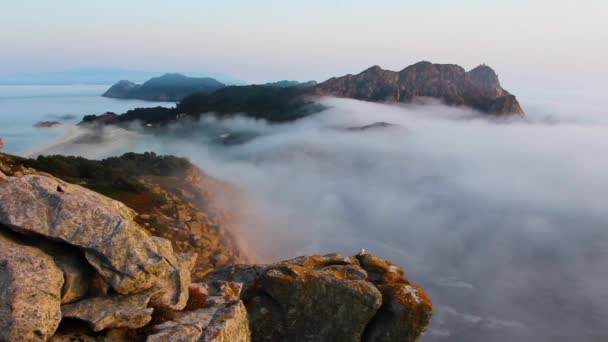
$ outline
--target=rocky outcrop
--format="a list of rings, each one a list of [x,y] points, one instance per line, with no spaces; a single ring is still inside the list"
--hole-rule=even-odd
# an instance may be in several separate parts
[[[342,97],[375,102],[411,102],[418,98],[430,97],[438,99],[449,105],[464,106],[470,107],[485,113],[498,115],[507,114],[524,114],[516,98],[501,87],[496,74],[489,66],[481,65],[467,72],[461,66],[450,64],[435,64],[428,62],[420,62],[397,72],[385,70],[377,66],[372,67],[356,75],[349,75],[330,79],[312,88],[315,94],[320,95]]]
[[[129,336],[112,333],[116,329],[131,331],[132,335],[152,321],[156,309],[163,318],[163,312],[182,312],[183,317],[192,319],[201,318],[194,310],[204,309],[211,314],[208,322],[198,322],[201,341],[250,341],[249,325],[245,308],[239,298],[240,285],[221,286],[210,292],[205,284],[204,298],[196,297],[189,301],[192,271],[198,256],[193,253],[175,253],[171,241],[158,237],[150,237],[133,219],[139,216],[134,211],[120,203],[79,186],[62,181],[47,174],[33,173],[10,178],[8,183],[0,185],[0,267],[3,271],[0,286],[3,304],[0,308],[0,323],[4,328],[0,334],[6,334],[0,340],[46,340],[53,336],[62,318],[87,323],[89,330],[65,328],[61,330],[52,340],[95,340],[99,338],[126,341]],[[191,215],[183,207],[179,215]],[[17,169],[14,164],[9,166],[10,171]],[[152,270],[157,272],[142,275]]]
[[[86,322],[90,325],[92,330],[96,332],[111,328],[129,328],[133,329],[143,327],[151,321],[152,317],[153,308],[148,308],[148,304],[151,298],[155,293],[156,289],[151,289],[138,294],[130,295],[116,295],[110,296],[89,298],[70,304],[61,307],[62,314],[64,318],[75,318]]]
[[[407,280],[404,271],[395,264],[370,254],[347,256],[336,254],[305,256],[269,265],[224,265],[232,261],[222,253],[213,253],[212,258],[216,269],[192,283],[193,270],[199,262],[197,255],[187,251],[174,235],[164,235],[174,240],[149,235],[145,227],[152,229],[152,218],[135,212],[121,203],[84,188],[35,171],[0,154],[1,167],[12,172],[8,182],[0,185],[0,340],[51,341],[205,341],[211,342],[248,341],[415,341],[427,329],[432,315],[432,304],[423,290]],[[191,198],[211,185],[200,174],[187,172],[179,177],[197,184],[180,195]],[[166,210],[173,210],[173,218],[191,222],[196,214],[177,197],[172,199]],[[212,245],[199,245],[198,251],[205,253]],[[143,177],[141,185],[153,179]]]
[[[63,275],[51,257],[38,248],[26,245],[16,239],[9,233],[0,231],[0,341],[45,341],[53,335],[61,320],[61,291],[63,283]]]
[[[67,183],[53,177],[42,175],[27,175],[16,179],[0,187],[0,222],[21,233],[39,235],[76,246],[83,250],[88,261],[111,285],[117,292],[125,294],[138,292],[152,287],[162,275],[170,271],[171,265],[167,255],[163,255],[156,244],[132,220],[137,214],[121,203],[100,195],[84,188]]]
[[[420,288],[406,280],[403,270],[396,265],[370,254],[347,257],[335,253],[323,256],[317,255],[298,258],[267,266],[237,265],[223,268],[209,274],[205,281],[215,281],[219,279],[244,283],[241,297],[247,305],[253,341],[269,340],[274,341],[389,341],[414,341],[428,328],[432,314],[432,305],[429,298]]]
[[[167,276],[161,279],[154,287],[158,289],[158,293],[151,299],[151,306],[159,308],[174,310],[182,310],[186,306],[188,298],[188,289],[191,282],[191,271],[195,264],[197,255],[190,253],[182,253],[176,255],[175,259],[174,270],[170,272]],[[167,244],[170,250],[167,254],[172,256],[173,252],[170,242],[167,240],[156,238],[159,240],[164,240]]]
[[[136,154],[130,153],[122,156],[98,161],[75,157],[53,156],[39,157],[35,160],[0,154],[0,170],[6,170],[7,175],[21,176],[39,171],[50,173],[65,181],[93,189],[136,210],[139,214],[134,219],[147,234],[164,238],[170,241],[175,252],[182,253],[197,253],[197,258],[192,274],[193,280],[197,281],[210,271],[224,265],[247,261],[233,232],[238,230],[239,216],[235,214],[241,212],[242,198],[233,186],[208,175],[186,159],[169,156],[159,156],[153,153]]]
[[[189,304],[192,310],[179,313],[171,320],[152,327],[153,334],[147,337],[147,342],[174,341],[241,342],[251,341],[247,311],[239,297],[242,285],[237,283],[217,282],[213,284],[195,284],[191,286],[192,299]],[[198,297],[198,304],[194,303]],[[201,305],[201,295],[203,300]]]
[[[404,271],[395,264],[371,254],[360,254],[356,256],[361,267],[367,271],[369,280],[374,283],[382,294],[382,305],[377,314],[367,328],[364,339],[366,341],[414,341],[426,331],[431,320],[433,311],[431,300],[422,289],[406,280]]]

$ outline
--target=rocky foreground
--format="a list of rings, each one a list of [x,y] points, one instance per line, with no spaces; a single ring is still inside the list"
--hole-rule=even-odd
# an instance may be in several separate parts
[[[167,176],[141,174],[121,181],[137,181],[142,187],[139,194],[147,194],[154,188],[172,200],[157,212],[158,203],[129,199],[144,211],[149,204],[152,214],[141,214],[122,203],[85,187],[98,187],[116,197],[130,198],[117,180],[113,182],[121,191],[113,193],[95,177],[84,179],[82,169],[77,174],[83,187],[34,169],[32,165],[44,166],[76,181],[76,173],[65,165],[86,165],[82,159],[58,165],[61,158],[33,161],[0,154],[0,341],[406,341],[415,341],[428,328],[432,314],[432,303],[422,289],[409,282],[399,266],[371,254],[363,253],[353,256],[335,254],[305,256],[273,264],[242,264],[244,258],[230,235],[223,231],[229,226],[218,225],[211,229],[193,224],[198,216],[214,210],[212,205],[202,208],[187,200],[191,194],[172,197],[182,184],[167,185]],[[133,159],[161,168],[163,158],[156,156],[128,155],[120,164]],[[155,230],[150,223],[152,215],[164,216],[171,235]],[[112,161],[94,165],[112,178]],[[206,182],[199,182],[190,192],[204,191]],[[184,246],[183,235],[187,235],[188,246]]]

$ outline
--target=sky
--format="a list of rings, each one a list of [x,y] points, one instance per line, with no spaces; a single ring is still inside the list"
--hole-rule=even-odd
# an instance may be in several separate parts
[[[482,63],[492,65],[507,84],[541,81],[553,84],[556,78],[565,83],[575,80],[580,83],[599,81],[608,74],[608,24],[605,19],[608,3],[604,0],[503,0],[499,1],[469,0],[458,1],[446,0],[411,1],[403,0],[318,0],[296,1],[272,0],[230,0],[222,1],[188,0],[171,1],[161,0],[99,1],[63,0],[1,0],[0,73],[36,71],[54,71],[91,67],[116,67],[147,71],[206,71],[226,74],[250,82],[261,82],[280,79],[321,80],[349,73],[356,73],[374,64],[397,71],[420,60],[459,64],[468,69]]]

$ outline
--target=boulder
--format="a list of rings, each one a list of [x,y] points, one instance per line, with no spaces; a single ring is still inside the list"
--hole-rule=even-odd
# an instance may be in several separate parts
[[[65,305],[61,307],[63,318],[75,318],[86,322],[90,325],[92,330],[96,332],[111,328],[128,328],[133,329],[140,328],[146,325],[151,321],[153,309],[147,307],[152,296],[156,293],[157,289],[151,289],[141,293],[130,295],[115,295],[104,297],[97,297],[89,298],[70,304]]]
[[[298,258],[257,269],[245,266],[231,267],[212,272],[205,280],[228,277],[227,281],[248,279],[247,284],[242,296],[247,306],[253,340],[328,341],[360,341],[366,327],[381,306],[381,293],[373,284],[365,280],[367,272],[359,267],[356,259],[335,254],[322,256],[318,255]]]
[[[54,334],[61,320],[60,306],[63,281],[63,273],[56,265],[51,257],[38,248],[31,246],[24,245],[11,234],[0,231],[0,341],[45,341]]]
[[[397,284],[387,284],[378,286],[383,298],[383,304],[374,320],[368,325],[365,336],[364,341],[368,342],[413,341],[417,341],[422,334],[426,331],[430,323],[432,315],[432,304],[429,298],[424,291],[414,284],[395,283]]]
[[[247,307],[253,341],[266,341],[413,341],[419,338],[429,326],[432,315],[432,303],[423,290],[408,281],[403,270],[398,266],[377,256],[363,252],[355,256],[346,256],[335,254],[304,256],[270,265],[233,265],[216,270],[207,275],[203,282],[234,281],[243,283],[241,297]]]
[[[176,255],[176,263],[173,270],[164,278],[163,278],[156,284],[155,288],[159,289],[159,293],[151,299],[150,305],[157,308],[169,309],[178,311],[184,309],[188,301],[189,287],[191,283],[191,271],[195,264],[197,255],[192,253],[182,253]]]
[[[247,311],[242,301],[232,303],[228,304],[218,310],[207,327],[202,337],[199,341],[204,342],[247,342],[251,341],[251,335],[247,313]]]
[[[428,296],[422,289],[408,281],[405,277],[405,273],[399,266],[372,254],[363,253],[356,256],[362,268],[367,271],[369,280],[375,284],[382,294],[382,306],[366,330],[364,341],[368,342],[401,341],[416,341],[427,329],[430,324],[433,312],[432,302]]]
[[[196,292],[205,297],[205,301],[199,301],[199,296],[192,295],[187,307],[199,307],[193,310],[180,312],[171,320],[158,325],[153,328],[154,333],[148,336],[147,342],[184,341],[229,342],[243,342],[252,341],[246,309],[239,297],[242,285],[237,283],[219,282],[214,282],[210,284],[192,284],[191,290]],[[195,305],[192,301],[198,301]]]
[[[124,294],[141,292],[154,286],[160,277],[165,276],[172,268],[167,255],[163,253],[157,245],[133,220],[136,213],[121,203],[76,185],[69,184],[48,175],[40,174],[34,174],[16,178],[0,186],[0,222],[18,232],[26,234],[34,234],[60,241],[79,247],[84,251],[87,260],[108,282],[118,292]]]

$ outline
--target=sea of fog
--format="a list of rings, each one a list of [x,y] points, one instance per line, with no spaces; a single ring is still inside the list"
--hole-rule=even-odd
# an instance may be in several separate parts
[[[528,114],[526,119],[492,120],[468,110],[447,107],[431,102],[424,105],[395,106],[340,99],[324,99],[327,111],[289,124],[273,125],[240,117],[224,120],[205,119],[197,123],[175,125],[150,135],[134,124],[129,131],[112,127],[93,131],[65,124],[63,138],[33,149],[34,143],[11,146],[15,142],[40,139],[29,134],[48,134],[32,127],[25,114],[38,121],[41,116],[21,112],[8,115],[4,98],[0,99],[0,136],[7,136],[7,151],[26,151],[29,155],[62,153],[101,158],[129,151],[148,151],[186,156],[210,174],[236,184],[248,198],[250,204],[239,232],[251,253],[262,261],[285,259],[304,254],[338,252],[354,254],[362,248],[402,265],[410,279],[428,291],[437,310],[432,324],[423,341],[608,341],[608,181],[608,159],[608,119],[596,101],[579,101],[557,93],[525,97],[522,101]],[[116,109],[101,106],[99,98],[88,97],[95,105],[80,108],[70,107],[73,97],[49,98],[50,108],[43,116],[73,111],[83,113]],[[221,138],[244,134],[252,139],[234,146],[220,143]],[[346,129],[382,121],[394,126],[360,131]],[[34,98],[32,104],[40,114],[46,100]],[[15,131],[7,130],[4,123],[14,121]]]

